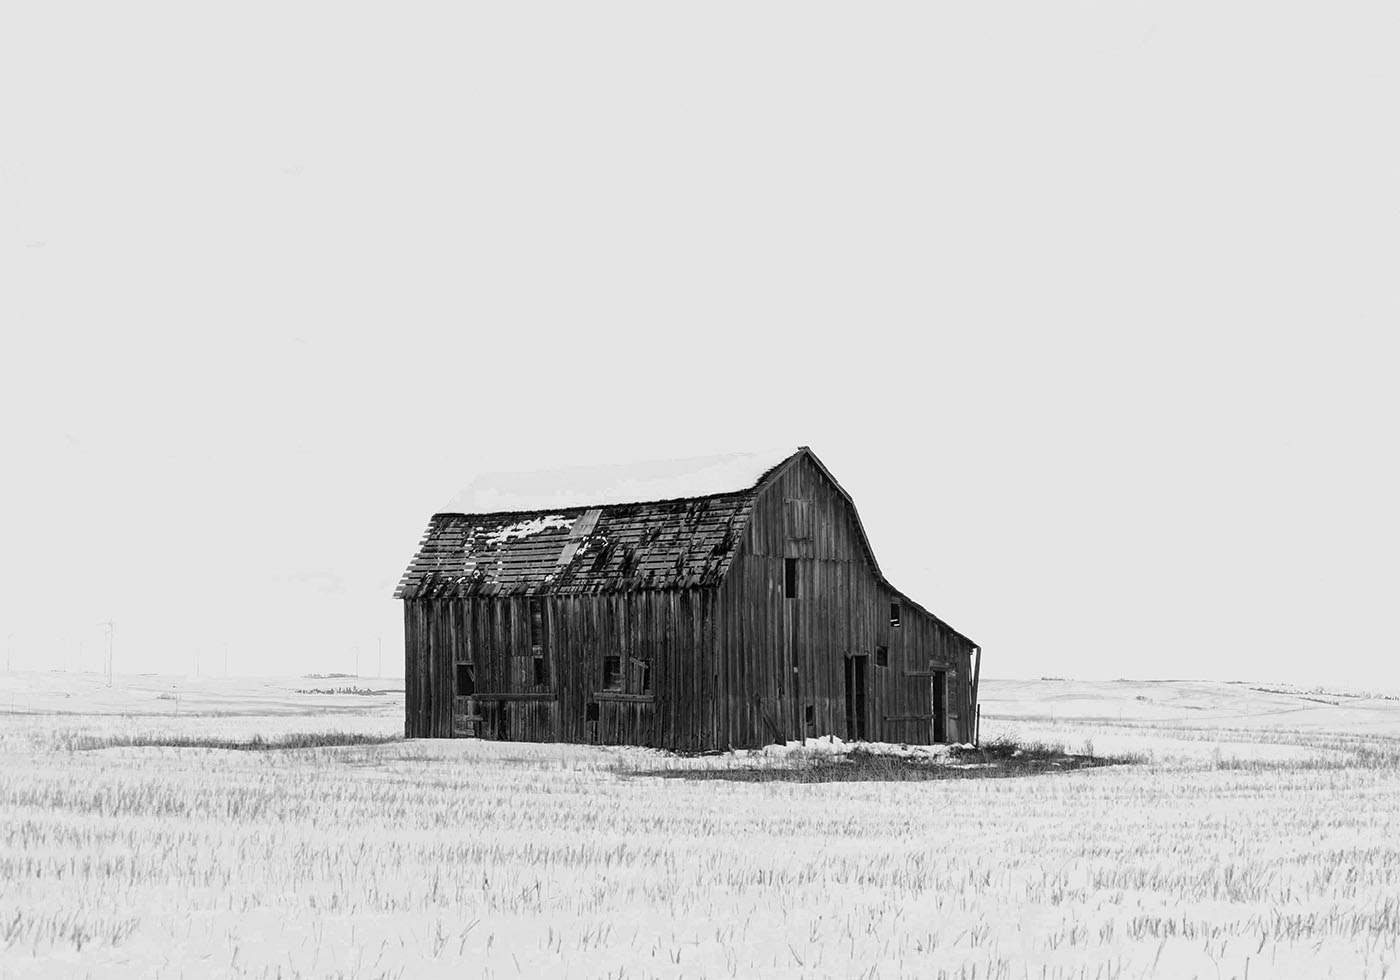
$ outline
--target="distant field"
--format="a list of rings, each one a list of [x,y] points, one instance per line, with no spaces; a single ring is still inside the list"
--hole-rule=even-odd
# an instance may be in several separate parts
[[[1400,931],[1400,701],[1210,682],[983,681],[983,735],[1065,743],[1073,751],[1140,753],[1149,763],[992,780],[804,783],[683,778],[688,770],[740,764],[728,758],[681,759],[651,750],[402,740],[402,682],[349,678],[261,681],[118,677],[29,673],[0,677],[0,978],[59,977],[974,977],[1381,977],[1394,968]]]

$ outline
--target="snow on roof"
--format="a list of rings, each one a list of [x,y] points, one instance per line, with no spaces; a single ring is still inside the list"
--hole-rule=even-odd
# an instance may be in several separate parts
[[[515,511],[539,511],[573,507],[692,498],[752,489],[764,474],[799,451],[793,447],[756,452],[623,464],[582,466],[550,471],[481,475],[449,501],[438,513],[476,514]]]

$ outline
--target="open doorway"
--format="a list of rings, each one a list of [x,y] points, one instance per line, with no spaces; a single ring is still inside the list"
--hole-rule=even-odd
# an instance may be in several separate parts
[[[937,743],[943,743],[947,741],[947,672],[943,670],[934,670],[931,677],[932,724],[932,742]]]
[[[846,731],[848,740],[867,740],[867,670],[868,656],[856,655],[846,657],[845,668],[845,687]]]

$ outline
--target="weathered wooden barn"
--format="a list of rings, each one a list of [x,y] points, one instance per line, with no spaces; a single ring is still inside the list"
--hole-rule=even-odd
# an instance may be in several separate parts
[[[470,509],[506,503],[521,509],[435,514],[394,596],[405,601],[406,736],[631,744],[690,750],[747,747],[829,733],[848,739],[921,743],[969,740],[973,735],[981,654],[976,644],[890,585],[881,572],[851,498],[809,448],[792,453],[699,460],[692,483],[672,472],[612,479],[606,490],[530,498],[478,494]]]

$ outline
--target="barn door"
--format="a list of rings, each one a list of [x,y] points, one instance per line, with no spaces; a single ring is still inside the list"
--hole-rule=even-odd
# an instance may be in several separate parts
[[[845,661],[845,699],[847,740],[867,740],[867,702],[866,691],[867,665],[868,657],[861,655],[847,657]]]
[[[931,677],[932,731],[932,742],[937,743],[944,743],[948,740],[947,711],[947,672],[943,670],[934,670]]]

